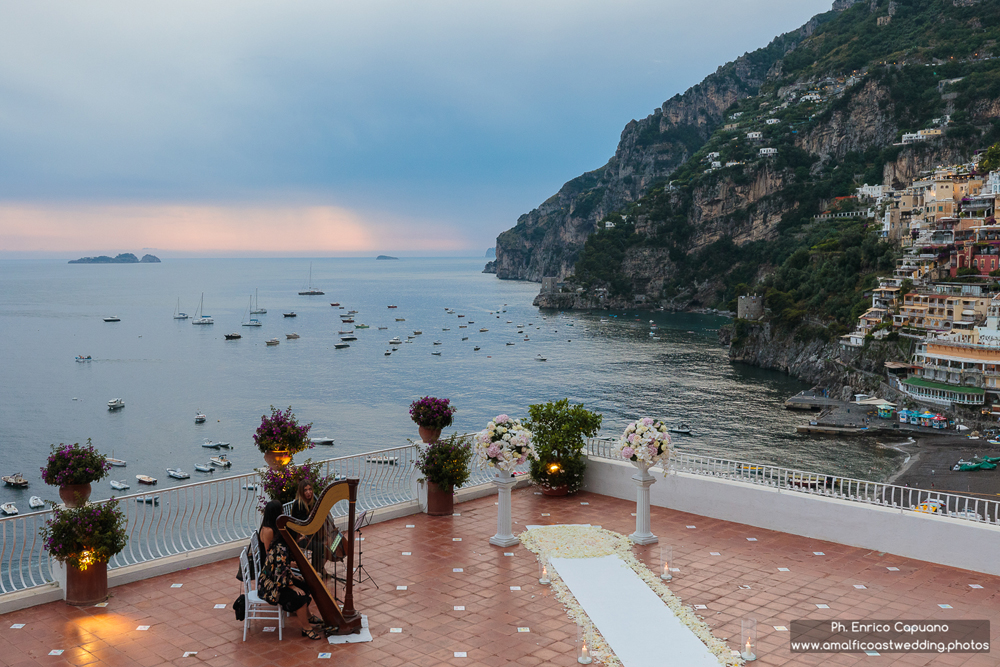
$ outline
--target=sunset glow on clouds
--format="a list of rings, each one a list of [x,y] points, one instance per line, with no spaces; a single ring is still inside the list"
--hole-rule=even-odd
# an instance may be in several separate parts
[[[0,258],[26,253],[110,253],[110,247],[169,248],[196,254],[405,252],[482,254],[501,233],[579,174],[601,167],[614,153],[622,128],[738,56],[830,9],[831,0],[575,0],[482,2],[377,0],[363,3],[323,0],[281,3],[246,0],[65,3],[52,0],[9,0],[0,6]]]

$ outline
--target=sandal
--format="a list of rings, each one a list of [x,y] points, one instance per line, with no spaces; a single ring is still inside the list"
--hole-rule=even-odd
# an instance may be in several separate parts
[[[322,639],[322,635],[314,629],[308,630],[302,629],[302,636],[308,638],[312,640],[318,640]]]
[[[317,624],[323,624],[326,622],[322,618],[314,614],[311,614],[308,619],[309,623],[316,625]]]

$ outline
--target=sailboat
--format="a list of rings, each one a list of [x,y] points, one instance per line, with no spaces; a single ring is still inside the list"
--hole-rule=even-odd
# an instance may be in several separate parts
[[[197,325],[207,325],[214,324],[214,320],[210,316],[206,316],[203,311],[203,305],[204,295],[202,292],[201,301],[195,319],[192,320],[192,324]]]
[[[259,327],[263,325],[257,318],[251,317],[247,320],[245,315],[243,323],[242,321],[242,326]],[[250,302],[248,305],[248,309],[251,315],[259,311],[253,310],[254,297],[252,295],[250,298]]]
[[[173,316],[175,320],[183,320],[188,319],[191,317],[185,313],[179,311],[179,296],[178,298],[174,316]]]
[[[251,315],[260,314],[266,314],[267,310],[259,307],[259,300],[257,294],[257,290],[255,287],[255,293],[252,306],[250,312]]]
[[[309,281],[309,287],[307,290],[298,292],[299,295],[324,295],[324,292],[314,288],[311,281],[312,266],[310,262]]]

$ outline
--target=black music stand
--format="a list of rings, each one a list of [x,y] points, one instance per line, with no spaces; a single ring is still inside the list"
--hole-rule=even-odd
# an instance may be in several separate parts
[[[356,583],[360,584],[369,579],[378,590],[379,586],[364,567],[362,558],[363,552],[363,538],[362,529],[370,524],[374,513],[364,509],[356,518],[355,523],[355,530],[357,538],[358,550],[358,563],[355,572],[358,578]]]

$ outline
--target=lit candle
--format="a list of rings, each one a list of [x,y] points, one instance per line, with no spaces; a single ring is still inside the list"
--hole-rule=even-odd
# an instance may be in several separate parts
[[[580,654],[578,658],[578,663],[583,664],[591,664],[592,660],[589,653],[589,649],[587,645],[585,639],[581,645]]]

